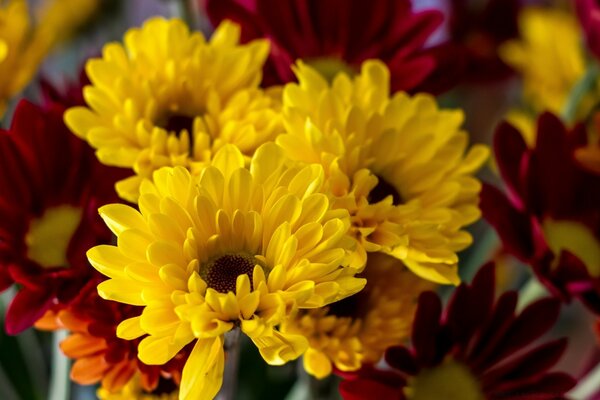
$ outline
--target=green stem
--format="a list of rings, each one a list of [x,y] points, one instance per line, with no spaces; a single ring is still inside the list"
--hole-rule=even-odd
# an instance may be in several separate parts
[[[219,400],[233,400],[237,389],[240,353],[240,328],[233,329],[225,334],[224,345],[225,357],[225,365],[222,385],[217,398]]]
[[[567,123],[571,123],[576,120],[579,107],[584,98],[594,86],[596,84],[600,71],[598,64],[594,62],[590,66],[585,74],[574,86],[564,106],[562,114],[563,118]]]
[[[60,330],[53,333],[52,356],[52,369],[48,400],[63,400],[69,398],[70,386],[69,372],[70,368],[70,361],[62,352],[59,345],[68,335],[67,330]]]
[[[0,398],[7,400],[18,400],[19,398],[17,392],[10,381],[3,369],[0,366]]]
[[[170,4],[171,4],[171,15],[182,19],[186,23],[190,29],[196,29],[196,13],[194,7],[193,0],[172,0]]]

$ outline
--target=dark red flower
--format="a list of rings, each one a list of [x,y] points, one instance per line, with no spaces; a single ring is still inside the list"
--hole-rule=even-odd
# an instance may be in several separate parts
[[[94,245],[110,242],[112,235],[98,216],[97,207],[118,200],[113,187],[120,174],[119,170],[103,166],[97,161],[92,149],[68,130],[64,124],[62,116],[66,107],[47,96],[48,101],[41,107],[24,100],[19,103],[14,113],[10,129],[0,131],[0,290],[4,290],[13,283],[17,283],[18,291],[6,314],[5,324],[7,333],[15,334],[29,327],[51,307],[68,303],[81,289],[95,272],[88,263],[85,252]]]
[[[443,16],[438,10],[414,11],[410,0],[383,0],[372,2],[361,0],[209,0],[201,0],[211,21],[215,26],[224,19],[230,19],[240,24],[242,29],[242,40],[247,41],[257,38],[268,38],[271,43],[271,54],[264,70],[263,84],[267,86],[296,80],[290,66],[299,58],[312,65],[328,76],[342,69],[358,70],[364,59],[381,58],[390,68],[392,90],[414,91],[423,89],[434,90],[443,90],[438,79],[450,84],[448,77],[453,72],[449,70],[437,71],[433,49],[426,49],[426,43],[442,22]]]
[[[588,47],[593,54],[600,60],[600,3],[596,0],[575,0],[575,7],[582,27],[585,34]]]
[[[559,314],[560,302],[552,297],[536,301],[517,314],[515,312],[518,296],[514,291],[505,292],[495,301],[495,276],[493,263],[481,268],[471,285],[462,284],[457,288],[443,313],[441,299],[432,291],[421,294],[413,327],[411,347],[400,346],[388,348],[384,359],[391,369],[387,370],[369,367],[354,373],[346,373],[340,388],[343,398],[349,400],[379,398],[406,400],[408,392],[416,399],[445,399],[484,398],[489,400],[502,399],[561,399],[567,391],[575,385],[575,380],[563,372],[549,372],[561,356],[567,344],[566,339],[554,340],[532,346],[555,322]]]
[[[541,282],[545,284],[552,293],[567,301],[573,296],[578,297],[596,313],[600,313],[600,176],[582,166],[575,158],[576,150],[587,146],[587,136],[583,124],[568,130],[557,117],[548,112],[538,117],[536,147],[528,148],[520,132],[507,123],[501,124],[495,132],[494,151],[502,178],[507,188],[506,195],[490,184],[485,184],[481,196],[481,207],[483,215],[499,234],[505,250],[531,266]]]
[[[448,30],[452,46],[445,47],[447,57],[458,58],[464,61],[464,81],[483,83],[503,79],[513,75],[514,71],[499,58],[498,51],[499,46],[508,40],[516,38],[519,34],[518,21],[518,14],[521,7],[521,0],[487,0],[483,2],[477,2],[476,6],[470,0],[449,0],[449,7]]]
[[[48,311],[45,316],[36,322],[36,327],[45,330],[67,329],[71,334],[59,345],[66,356],[75,360],[71,369],[71,379],[79,384],[86,385],[101,383],[103,389],[111,393],[118,392],[134,378],[138,379],[142,390],[148,393],[155,391],[161,384],[173,391],[179,384],[182,370],[188,355],[188,350],[184,350],[166,364],[158,366],[144,364],[137,358],[137,348],[141,339],[131,340],[120,339],[116,336],[117,326],[121,321],[138,316],[141,312],[140,308],[99,298],[96,287],[102,279],[97,277],[88,283],[67,307]]]

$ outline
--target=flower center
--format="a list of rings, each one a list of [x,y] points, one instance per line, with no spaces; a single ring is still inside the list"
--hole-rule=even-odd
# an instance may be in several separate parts
[[[356,70],[339,58],[335,57],[317,57],[315,58],[310,58],[305,61],[307,64],[319,72],[328,82],[332,82],[335,77],[338,73],[343,72],[350,76],[354,76],[356,74]]]
[[[210,289],[211,288],[221,293],[235,292],[236,288],[237,277],[246,273],[251,280],[254,268],[258,263],[256,259],[251,255],[237,253],[239,254],[227,254],[214,259],[203,266],[200,270],[200,275]]]
[[[402,203],[402,198],[394,186],[387,181],[383,178],[377,175],[378,180],[377,184],[370,192],[368,196],[368,201],[372,204],[384,200],[387,196],[391,195],[393,200],[393,205],[398,205]]]
[[[547,244],[555,255],[558,256],[562,250],[566,250],[579,258],[585,265],[590,275],[594,277],[600,277],[600,243],[591,230],[583,224],[572,221],[557,221],[546,219],[543,223],[542,227]]]
[[[68,267],[67,252],[70,241],[81,221],[82,212],[81,209],[68,205],[62,205],[53,208],[47,209],[40,218],[32,220],[30,224],[29,230],[25,237],[25,242],[28,248],[27,257],[36,262],[43,267],[47,268],[56,267]]]
[[[427,400],[434,399],[457,400],[484,400],[485,398],[477,380],[465,365],[454,360],[450,359],[439,365],[429,369],[424,369],[415,377],[411,379],[405,390],[407,398],[411,400]]]
[[[178,135],[184,130],[186,130],[192,139],[194,118],[187,115],[174,113],[172,114],[168,114],[158,120],[157,125],[163,128],[169,132],[174,132]]]

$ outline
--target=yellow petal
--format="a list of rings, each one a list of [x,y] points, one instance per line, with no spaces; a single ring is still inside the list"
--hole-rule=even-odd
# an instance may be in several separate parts
[[[218,392],[222,384],[224,367],[224,354],[222,338],[220,337],[202,339],[198,339],[184,367],[180,387],[180,400],[212,400]]]

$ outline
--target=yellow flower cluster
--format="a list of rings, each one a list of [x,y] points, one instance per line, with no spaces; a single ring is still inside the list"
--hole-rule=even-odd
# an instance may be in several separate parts
[[[66,38],[89,18],[97,8],[99,4],[99,0],[46,0],[42,2],[40,9],[36,11],[36,22],[32,21],[29,8],[26,0],[7,0],[0,2],[0,119],[6,111],[8,100],[22,91],[33,77],[43,59],[55,45]]]
[[[376,362],[387,346],[400,343],[407,336],[418,294],[435,283],[458,283],[457,252],[467,247],[472,239],[463,227],[479,219],[478,198],[481,183],[472,176],[487,158],[487,147],[468,147],[468,135],[460,127],[464,117],[461,111],[440,109],[430,95],[390,94],[388,68],[378,61],[366,61],[357,77],[342,71],[330,82],[300,61],[296,69],[298,81],[281,88],[261,89],[261,71],[269,49],[266,40],[239,44],[239,27],[227,21],[217,28],[210,41],[197,32],[190,32],[182,21],[155,18],[126,34],[124,44],[108,43],[101,58],[89,61],[86,68],[92,82],[83,92],[88,106],[71,108],[64,118],[73,131],[92,145],[103,163],[132,169],[132,176],[116,184],[120,196],[138,207],[116,204],[101,207],[100,215],[118,239],[116,245],[97,246],[87,253],[92,266],[109,278],[97,287],[102,298],[144,307],[140,315],[121,322],[116,334],[123,339],[141,338],[138,357],[145,363],[163,365],[189,345],[193,348],[183,370],[179,399],[207,399],[215,397],[222,383],[225,359],[224,342],[226,334],[237,329],[249,336],[267,362],[277,366],[305,354],[305,369],[320,378],[329,374],[333,365],[343,370],[357,370],[363,361]]]

